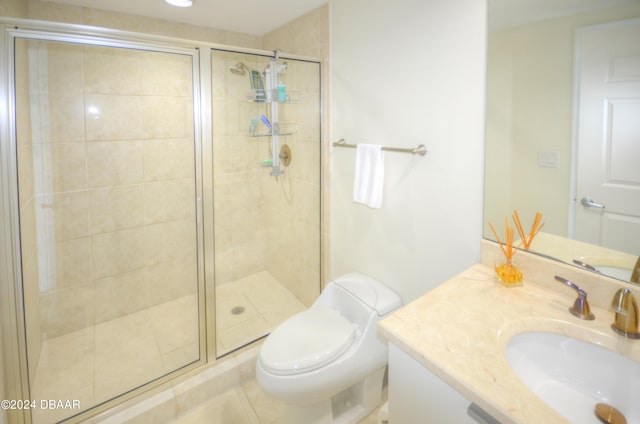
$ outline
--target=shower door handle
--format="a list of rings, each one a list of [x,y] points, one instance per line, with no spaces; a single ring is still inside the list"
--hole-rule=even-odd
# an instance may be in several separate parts
[[[605,209],[605,206],[601,204],[594,202],[591,198],[587,197],[585,197],[581,199],[581,204],[585,207],[590,208]]]

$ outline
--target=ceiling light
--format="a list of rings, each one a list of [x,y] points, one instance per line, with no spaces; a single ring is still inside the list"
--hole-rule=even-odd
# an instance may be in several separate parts
[[[174,6],[181,7],[191,7],[193,4],[193,0],[165,0],[165,2]]]

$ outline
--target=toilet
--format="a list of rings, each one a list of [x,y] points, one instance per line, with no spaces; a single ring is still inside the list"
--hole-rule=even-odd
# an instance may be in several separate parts
[[[377,334],[377,322],[402,305],[402,299],[389,288],[372,278],[360,273],[348,273],[330,282],[309,310],[297,314],[280,324],[264,341],[257,359],[256,370],[256,379],[266,393],[285,404],[283,421],[288,424],[352,424],[365,417],[381,402],[384,376],[388,359],[387,348]]]

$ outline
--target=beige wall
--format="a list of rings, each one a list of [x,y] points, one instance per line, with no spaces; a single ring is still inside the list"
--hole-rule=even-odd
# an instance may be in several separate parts
[[[288,53],[322,58],[325,65],[328,57],[328,7],[323,7],[263,37],[192,26],[143,17],[127,15],[36,0],[6,0],[0,3],[0,16],[48,20],[58,22],[89,25],[252,48],[279,48]],[[29,315],[43,319],[31,320],[29,334],[39,340],[29,340],[30,348],[29,362],[33,368],[38,359],[40,340],[40,324],[45,338],[76,329],[78,323],[85,324],[111,318],[139,307],[140,293],[133,296],[134,300],[113,298],[109,293],[118,293],[107,288],[127,285],[129,280],[139,278],[126,270],[116,267],[122,274],[110,276],[109,265],[100,269],[104,271],[71,268],[68,261],[63,260],[57,266],[76,275],[71,285],[45,291],[40,299],[37,292],[39,275],[32,275],[34,292],[26,294],[29,307],[36,310]],[[75,140],[71,143],[53,143],[35,148],[59,159],[57,167],[75,169],[77,165],[90,162],[91,149],[97,154],[100,146],[119,145],[114,151],[120,153],[124,166],[131,165],[131,160],[161,156],[161,152],[148,150],[151,144],[139,140],[121,141],[109,140],[116,125],[101,129],[88,121],[86,131],[95,136],[92,140]],[[97,265],[102,252],[84,248],[82,240],[102,238],[106,251],[110,242],[129,236],[135,236],[126,222],[136,218],[122,207],[123,203],[108,207],[105,216],[96,220],[107,226],[100,229],[94,226],[85,227],[89,234],[70,234],[83,226],[84,220],[71,222],[85,213],[72,213],[72,220],[55,222],[54,226],[58,234],[67,234],[68,239],[53,241],[59,251],[69,254],[66,258],[77,264],[77,255],[96,255]],[[291,118],[300,122],[302,130],[300,145],[294,148],[294,160],[291,170],[293,184],[289,188],[297,195],[296,206],[318,215],[318,200],[309,198],[307,194],[318,190],[317,182],[311,182],[310,175],[319,173],[317,161],[311,163],[304,159],[315,149],[320,125],[317,120],[317,102],[311,109],[305,104],[305,111]],[[135,207],[141,200],[126,189],[87,175],[86,188],[72,186],[79,181],[74,174],[71,179],[57,179],[56,184],[68,185],[71,191],[52,194],[40,194],[43,201],[53,201],[52,210],[57,212],[83,209],[90,214],[101,198],[101,194],[109,192],[119,201],[131,203],[126,207]],[[319,219],[304,217],[289,213],[286,218],[295,221],[294,230],[298,243],[285,248],[285,254],[300,258],[300,252],[311,249],[313,258],[319,257],[317,237]],[[290,272],[283,277],[302,300],[309,304],[318,293],[304,290],[298,283],[300,279],[318,281],[317,266],[303,260],[297,270],[301,274],[294,277]],[[102,91],[116,90],[132,76],[116,71],[114,80],[93,92],[85,86],[88,97],[111,104],[117,104],[122,93]],[[78,88],[77,81],[90,81],[75,74],[79,70],[77,58],[69,62],[64,52],[60,54],[60,64],[67,63],[57,70],[70,71],[68,80],[76,80],[69,88]],[[66,92],[57,99],[52,95],[50,99],[53,112],[67,113],[69,104],[63,105],[59,100],[72,98],[79,93],[73,89]],[[35,193],[22,193],[26,201],[22,221],[23,225],[36,220],[32,206]],[[166,140],[168,154],[175,158],[176,154],[182,158],[179,139]],[[278,264],[273,249],[270,254],[275,269],[287,271],[287,262]],[[33,243],[26,243],[26,248],[33,247],[31,254],[25,256],[25,260],[36,261],[35,233]],[[153,176],[146,175],[143,180],[127,181],[132,184],[154,185]],[[282,211],[274,207],[268,214],[270,221],[282,223],[277,217]],[[21,159],[33,157],[33,147],[21,147]],[[79,129],[77,120],[71,120],[76,124],[56,129],[73,133]],[[110,56],[110,61],[122,64],[131,58]],[[169,239],[175,240],[170,228],[165,228],[160,232]],[[21,161],[23,171],[33,167],[33,161]],[[97,301],[96,312],[90,312],[86,305]],[[157,268],[165,278],[171,278],[172,272]],[[122,168],[116,168],[117,178],[130,178],[121,172]],[[145,278],[146,290],[154,282],[154,278]],[[84,153],[77,149],[76,143],[87,146]],[[169,186],[157,191],[176,193]],[[328,94],[328,84],[324,78],[324,94]],[[91,57],[83,56],[82,61],[91,62]],[[326,177],[329,160],[324,160]],[[182,191],[177,180],[174,189]],[[30,128],[30,122],[24,119],[23,123]],[[56,52],[52,51],[51,58],[55,61]],[[68,319],[64,318],[63,311],[70,314]],[[21,133],[28,134],[27,128],[22,128]],[[304,93],[310,97],[319,93]],[[326,155],[327,146],[324,142],[323,150]],[[89,277],[95,271],[97,279]],[[326,120],[323,126],[328,134]],[[177,227],[177,231],[189,233]],[[21,113],[25,119],[30,115]],[[27,227],[36,228],[35,223]]]
[[[33,62],[29,105],[20,105],[18,141],[25,146],[19,153],[20,199],[24,239],[35,242],[23,244],[26,296],[30,308],[39,309],[42,338],[49,339],[192,293],[196,290],[194,167],[191,66],[191,57],[61,43],[29,42],[29,54]],[[30,132],[27,112],[31,112],[34,134]],[[28,300],[39,290],[39,302]],[[37,311],[27,311],[27,318],[38,316]],[[39,271],[32,277],[29,273],[33,270]],[[34,185],[21,183],[33,180]]]
[[[318,58],[321,60],[321,86],[322,108],[321,113],[322,117],[321,128],[321,157],[323,194],[322,201],[322,263],[321,276],[323,285],[327,283],[330,273],[329,239],[330,235],[330,185],[331,179],[329,154],[331,141],[329,137],[330,103],[329,16],[329,5],[325,5],[265,35],[263,45],[265,49],[272,49],[279,48],[286,52]]]
[[[62,4],[38,0],[28,0],[29,5],[28,14],[29,18],[110,28],[114,29],[166,36],[231,45],[252,48],[262,48],[262,38],[258,36],[190,25],[168,21],[101,10]]]
[[[317,64],[292,61],[288,61],[286,81],[287,88],[295,98],[293,103],[281,105],[280,121],[291,126],[295,133],[290,136],[280,137],[280,144],[287,144],[291,150],[291,164],[284,168],[286,174],[277,179],[264,175],[260,183],[269,200],[266,211],[268,235],[266,263],[268,270],[303,303],[310,306],[320,293],[320,212],[321,208],[320,187],[320,115],[319,68]],[[263,144],[262,148],[263,156],[268,154],[267,146]]]
[[[568,235],[568,210],[570,198],[570,179],[572,126],[574,31],[577,27],[618,20],[640,15],[640,6],[636,4],[609,10],[605,13],[589,13],[541,22],[490,34],[488,48],[486,192],[484,230],[486,235],[493,239],[487,223],[501,226],[504,220],[516,208],[524,222],[532,222],[536,211],[542,212],[546,232],[564,236]],[[560,168],[537,167],[537,151],[558,151],[560,156]]]
[[[263,48],[269,50],[280,49],[284,52],[327,60],[329,56],[329,6],[325,5],[298,18],[267,34],[263,38]]]
[[[111,28],[192,39],[252,48],[280,49],[285,53],[322,58],[326,61],[328,57],[328,6],[321,7],[262,37],[207,28],[201,28],[149,18],[128,15],[37,0],[29,0],[29,18],[101,26]],[[322,153],[325,166],[323,175],[328,176],[327,146],[326,141],[322,140]],[[325,109],[322,133],[314,121],[312,129],[318,133],[328,134],[327,113]],[[328,84],[325,71],[322,77],[325,97],[328,94]],[[251,259],[245,266],[256,268],[256,259]],[[328,202],[325,198],[324,206],[325,212],[324,216],[328,217]],[[325,218],[324,227],[326,237],[329,219]],[[227,270],[221,270],[221,275],[229,275]],[[325,189],[328,188],[328,177],[325,180]],[[222,144],[218,143],[214,149],[220,149]],[[308,294],[303,297],[308,300],[312,297]],[[325,108],[328,108],[328,102],[324,102]],[[223,121],[216,119],[217,124]]]
[[[17,18],[26,18],[28,14],[28,2],[24,0],[3,0],[0,3],[0,16],[12,17]]]
[[[285,174],[277,178],[269,175],[271,168],[260,166],[261,161],[270,158],[270,137],[249,135],[247,130],[251,121],[263,114],[268,116],[271,104],[247,102],[248,77],[230,73],[228,68],[240,60],[253,69],[261,70],[269,63],[267,58],[235,53],[214,52],[213,62],[214,178],[214,198],[216,261],[216,284],[228,283],[266,269],[306,304],[310,304],[318,295],[320,272],[320,128],[319,69],[318,64],[287,60],[286,87],[295,102],[278,104],[281,133],[295,131],[292,135],[280,136],[280,145],[286,144],[291,148],[292,158],[290,166],[282,168]],[[267,134],[266,127],[259,121],[257,134]]]
[[[321,128],[317,81],[322,77],[326,88],[326,74],[317,74],[317,66],[290,61],[286,81],[288,89],[297,92],[297,103],[280,105],[280,122],[296,125],[298,132],[293,136],[282,137],[280,142],[289,144],[292,150],[292,164],[278,180],[268,176],[268,169],[256,169],[255,164],[269,157],[268,142],[246,136],[246,127],[251,118],[259,115],[265,111],[245,102],[247,79],[230,74],[227,69],[238,60],[238,55],[230,54],[225,61],[214,62],[214,121],[227,127],[214,129],[214,168],[217,198],[216,205],[236,204],[233,208],[216,208],[216,256],[225,259],[216,261],[216,281],[223,284],[266,268],[305,304],[310,305],[318,294],[317,283],[322,272],[318,265],[320,254],[320,161],[328,168],[326,140],[318,138],[327,130]],[[279,49],[289,54],[321,58],[328,59],[328,6],[323,6],[263,36],[263,48],[268,50]],[[247,57],[241,59],[251,67],[261,70],[265,63],[264,59],[256,61]],[[218,102],[229,103],[229,94],[233,98],[231,107],[215,107]],[[326,212],[328,205],[325,197],[324,207]],[[327,185],[328,175],[325,171],[324,176]],[[329,224],[325,221],[325,231]]]
[[[267,138],[249,137],[248,130],[251,119],[266,113],[262,104],[248,102],[246,97],[250,90],[249,77],[232,74],[228,69],[240,60],[252,69],[262,69],[267,59],[249,55],[215,51],[212,58],[212,92],[214,199],[215,269],[215,284],[224,284],[252,274],[265,269],[265,252],[267,240],[265,209],[267,200],[260,187],[260,181],[268,172],[260,167],[260,161],[267,158],[261,156],[261,144],[267,144]]]

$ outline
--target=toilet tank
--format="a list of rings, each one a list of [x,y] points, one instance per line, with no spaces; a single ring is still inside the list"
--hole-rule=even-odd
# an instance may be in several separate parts
[[[402,300],[395,292],[373,278],[360,273],[349,273],[335,279],[327,285],[313,306],[324,306],[336,310],[345,318],[359,327],[362,332],[369,326],[402,305]]]
[[[362,273],[349,273],[335,279],[334,283],[361,301],[370,308],[376,311],[377,315],[384,316],[401,306],[402,301],[398,294],[397,294],[389,288],[373,278],[363,274]]]

